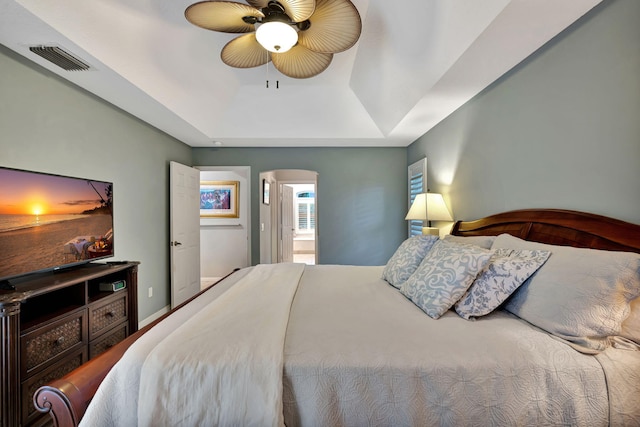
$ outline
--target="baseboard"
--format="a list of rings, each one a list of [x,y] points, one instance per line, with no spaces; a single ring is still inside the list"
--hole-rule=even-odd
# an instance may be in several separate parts
[[[139,322],[138,328],[140,329],[151,323],[162,316],[170,311],[170,306],[166,306],[160,310],[156,312]]]

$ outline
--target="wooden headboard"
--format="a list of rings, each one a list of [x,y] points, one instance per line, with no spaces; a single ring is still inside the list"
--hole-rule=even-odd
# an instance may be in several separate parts
[[[501,213],[473,221],[459,221],[454,224],[451,234],[461,236],[496,235],[506,233],[527,240],[550,244],[608,250],[635,252],[640,253],[640,225],[630,223],[598,215],[569,210],[549,209],[527,209]]]

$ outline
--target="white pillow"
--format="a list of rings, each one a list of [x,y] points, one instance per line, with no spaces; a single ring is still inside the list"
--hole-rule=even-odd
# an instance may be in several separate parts
[[[494,241],[493,248],[533,249],[550,250],[553,254],[546,263],[515,292],[505,306],[506,310],[565,341],[581,352],[590,353],[597,353],[609,347],[612,336],[620,335],[622,324],[630,310],[629,302],[640,295],[640,254],[550,245],[526,241],[503,233]]]
[[[479,275],[465,294],[455,305],[456,312],[465,319],[482,316],[490,313],[498,307],[520,286],[547,261],[550,255],[550,251],[538,250],[516,250],[500,248],[495,250],[487,266]]]
[[[639,297],[630,302],[630,313],[628,317],[623,321],[620,335],[640,345],[640,297]]]
[[[382,279],[386,281],[395,287],[398,288],[412,275],[433,245],[438,241],[438,236],[428,235],[417,235],[409,238],[403,242],[390,259],[383,270]]]
[[[483,248],[490,249],[496,237],[497,236],[466,236],[446,235],[443,239],[447,241],[459,243],[472,244]]]
[[[427,254],[416,271],[400,288],[401,293],[408,298],[428,315],[434,319],[438,318],[453,306],[469,287],[477,275],[487,263],[491,255],[491,251],[474,245],[461,244],[442,240],[436,243]]]

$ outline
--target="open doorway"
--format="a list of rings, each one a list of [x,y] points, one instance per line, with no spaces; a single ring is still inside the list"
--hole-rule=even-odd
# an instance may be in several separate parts
[[[299,183],[290,183],[285,185],[291,187],[293,195],[292,199],[293,221],[293,262],[297,263],[314,264],[316,259],[315,238],[316,209],[315,196],[315,184]]]
[[[317,191],[317,172],[301,170],[276,170],[260,173],[260,181],[262,185],[263,198],[260,210],[260,263],[295,262],[299,263],[318,264],[318,235],[317,212],[318,208]],[[265,187],[270,195],[265,203]]]
[[[230,214],[209,214],[200,212],[199,224],[200,246],[200,285],[201,289],[208,287],[237,268],[243,268],[251,265],[251,250],[249,242],[251,241],[251,190],[250,186],[251,168],[247,166],[199,166],[201,191],[211,188],[214,192],[220,189],[222,194],[235,192],[234,212]]]

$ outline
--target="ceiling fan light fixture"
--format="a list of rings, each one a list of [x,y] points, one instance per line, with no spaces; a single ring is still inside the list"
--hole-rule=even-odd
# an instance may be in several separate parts
[[[274,53],[283,53],[289,51],[298,41],[298,32],[290,25],[280,21],[271,21],[260,24],[255,34],[257,41],[267,50]]]
[[[362,24],[358,10],[350,0],[246,0],[248,5],[228,0],[198,0],[198,2],[187,7],[185,11],[185,17],[190,23],[205,29],[228,33],[244,33],[228,42],[221,51],[221,58],[224,63],[234,68],[250,68],[260,66],[271,62],[277,71],[288,77],[301,79],[313,77],[324,71],[330,64],[334,54],[342,52],[354,46],[361,34]]]

